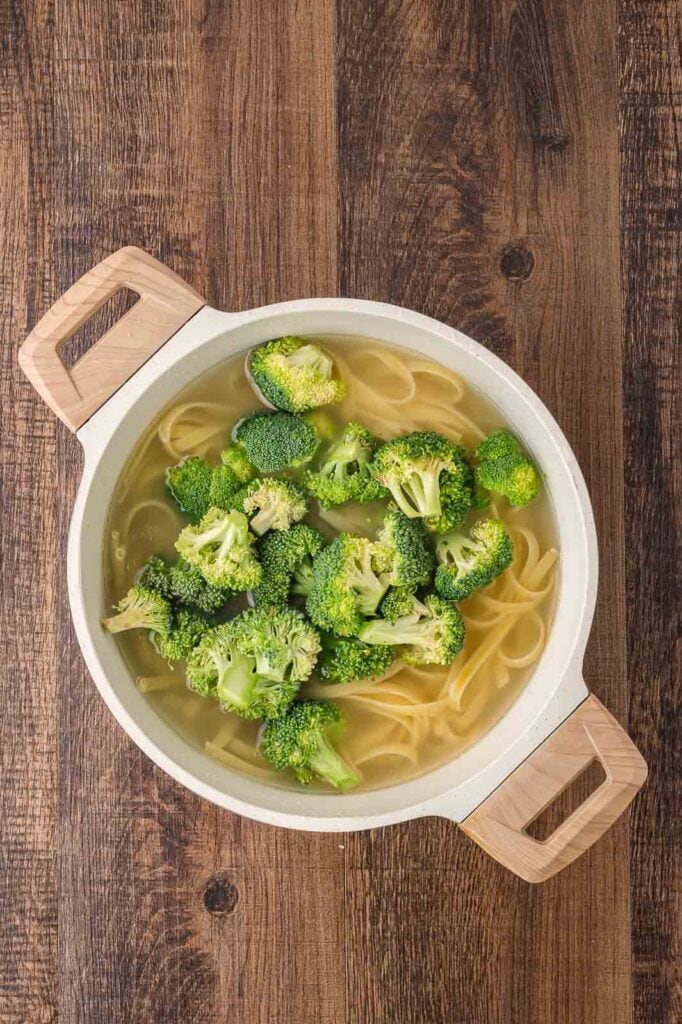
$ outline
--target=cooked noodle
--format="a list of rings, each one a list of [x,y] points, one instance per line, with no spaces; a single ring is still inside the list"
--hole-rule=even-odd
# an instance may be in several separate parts
[[[304,696],[334,699],[345,713],[347,728],[339,748],[360,771],[367,789],[414,776],[458,754],[495,722],[515,698],[542,654],[548,629],[558,553],[551,543],[552,527],[545,496],[528,509],[516,510],[491,504],[485,513],[506,519],[516,548],[512,566],[489,586],[460,604],[467,632],[464,649],[449,667],[410,667],[397,659],[381,679],[331,685],[312,678],[303,688]],[[192,455],[216,459],[236,420],[256,405],[244,376],[241,355],[185,391],[182,400],[166,410],[142,441],[122,474],[111,515],[110,542],[106,555],[111,599],[115,601],[153,549],[170,555],[182,520],[164,494],[164,477],[167,464]],[[500,422],[493,409],[467,387],[454,372],[417,355],[377,344],[324,339],[347,386],[347,398],[333,414],[339,423],[358,418],[383,439],[417,429],[435,430],[471,448]],[[215,703],[203,701],[185,689],[182,668],[170,673],[144,638],[127,635],[120,640],[138,679],[138,687],[182,734],[226,766],[278,784],[291,784],[265,767],[257,752],[257,724],[223,714]],[[372,506],[348,505],[321,512],[317,523],[328,533],[343,530],[372,535],[382,511]]]

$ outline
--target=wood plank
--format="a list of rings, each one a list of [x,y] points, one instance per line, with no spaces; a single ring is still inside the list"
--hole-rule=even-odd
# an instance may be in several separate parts
[[[620,118],[625,358],[624,365],[625,492],[627,569],[627,651],[630,692],[630,731],[651,766],[649,782],[634,810],[631,853],[633,984],[634,1023],[639,1024],[669,1024],[682,1019],[682,907],[680,903],[680,868],[682,857],[680,766],[682,762],[682,692],[678,651],[680,594],[678,567],[682,477],[680,395],[680,280],[682,276],[682,211],[679,203],[682,160],[679,126],[682,119],[682,12],[678,3],[621,1],[619,29],[621,101]]]
[[[56,671],[55,591],[56,587],[55,422],[45,406],[36,408],[31,388],[16,364],[16,346],[53,287],[49,250],[49,212],[44,185],[52,153],[46,136],[50,118],[49,5],[38,1],[25,13],[13,5],[0,8],[3,55],[0,64],[0,127],[3,143],[0,153],[0,399],[3,421],[0,455],[0,563],[3,569],[0,590],[0,693],[3,711],[0,722],[0,819],[2,859],[0,874],[0,1018],[4,1024],[49,1024],[56,1020],[56,960],[57,920],[54,835],[56,816],[54,757],[56,722]]]
[[[57,3],[54,132],[56,295],[105,253],[129,242],[150,249],[218,307],[237,308],[300,294],[334,292],[336,276],[336,186],[333,174],[332,4],[302,0],[293,15],[290,4],[150,5],[142,0],[111,3]],[[152,766],[115,725],[86,674],[72,633],[64,586],[60,585],[58,614],[60,651],[58,779],[59,813],[60,1017],[67,1021],[189,1022],[307,1021],[311,1004],[320,1023],[335,1024],[344,1017],[341,853],[336,837],[286,833],[231,816],[192,796]],[[74,437],[59,431],[59,579],[63,579],[68,521],[80,471],[80,455]]]
[[[588,683],[621,720],[626,712],[622,503],[621,372],[616,119],[615,4],[555,4],[533,0],[487,4],[430,0],[361,5],[339,0],[337,94],[341,201],[339,273],[342,291],[415,307],[465,330],[511,362],[537,390],[561,422],[583,466],[593,497],[602,547],[600,598],[586,665]],[[625,1022],[629,1012],[628,850],[626,822],[619,824],[591,853],[541,889],[531,889],[500,870],[444,822],[423,821],[348,840],[349,1018],[354,1021],[503,1022]]]

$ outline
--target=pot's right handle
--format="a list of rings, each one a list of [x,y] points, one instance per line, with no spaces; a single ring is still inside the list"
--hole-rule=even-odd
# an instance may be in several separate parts
[[[71,430],[75,431],[145,362],[205,304],[201,296],[173,272],[143,250],[132,246],[119,249],[81,277],[46,313],[21,346],[18,357],[20,366],[43,399]],[[141,296],[134,306],[70,368],[63,363],[59,353],[67,340],[120,288],[128,288]]]
[[[459,826],[496,860],[527,881],[536,883],[544,881],[560,871],[592,846],[622,813],[642,786],[647,776],[646,763],[628,735],[596,697],[590,696],[480,805]],[[605,781],[544,841],[534,840],[525,830],[594,759],[600,760],[606,775]]]

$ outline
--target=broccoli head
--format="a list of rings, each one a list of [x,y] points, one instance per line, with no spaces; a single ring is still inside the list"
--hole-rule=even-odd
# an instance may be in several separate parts
[[[240,421],[234,429],[234,440],[243,447],[249,460],[259,471],[264,473],[275,472],[290,466],[297,466],[308,462],[313,456],[319,444],[319,438],[314,426],[299,416],[283,411],[275,412],[255,412]]]
[[[319,658],[317,671],[323,681],[331,683],[344,683],[360,680],[371,680],[383,675],[391,665],[394,659],[393,647],[378,645],[368,645],[353,637],[339,638],[327,633],[323,639],[322,648]]]
[[[210,614],[218,610],[230,597],[232,591],[213,586],[208,583],[198,569],[181,559],[172,566],[161,556],[155,553],[147,561],[141,571],[138,582],[142,586],[149,588],[174,603]]]
[[[299,782],[307,785],[316,778],[320,778],[340,790],[350,789],[358,783],[359,777],[356,771],[341,758],[329,741],[328,734],[331,729],[341,727],[343,719],[337,705],[329,702],[307,700],[294,703],[286,716],[265,726],[260,743],[260,754],[279,772],[290,768]]]
[[[255,477],[255,470],[248,460],[244,451],[239,445],[231,444],[221,454],[221,464],[213,468],[209,492],[209,505],[229,511],[234,505],[233,499],[240,490]]]
[[[414,591],[403,587],[391,587],[386,594],[379,607],[379,617],[394,623],[399,618],[408,615],[414,611]]]
[[[144,628],[162,636],[167,636],[170,631],[172,622],[172,612],[170,602],[154,590],[144,586],[137,585],[132,587],[117,605],[118,614],[101,620],[103,625],[110,633],[116,633],[136,628]]]
[[[214,586],[239,591],[250,589],[258,584],[261,574],[261,568],[252,550],[255,539],[248,529],[248,521],[245,515],[237,510],[228,512],[211,507],[198,525],[190,525],[182,531],[175,545],[178,552],[185,561],[199,569],[206,580]]]
[[[492,433],[479,444],[476,451],[477,463],[475,474],[477,483],[486,490],[501,494],[506,497],[512,506],[522,507],[528,504],[538,495],[540,488],[539,474],[535,466],[525,455],[518,441],[506,431],[500,430]]]
[[[422,602],[413,596],[411,611],[391,621],[381,618],[367,623],[360,630],[359,639],[365,643],[397,646],[402,660],[409,664],[450,664],[462,648],[464,640],[464,626],[462,618],[456,606],[434,595],[430,595]]]
[[[365,619],[374,614],[389,585],[379,577],[376,570],[378,546],[365,538],[357,537],[348,533],[340,533],[328,547],[321,551],[314,562],[312,584],[306,605],[308,614],[313,622],[322,629],[344,636],[357,635]]]
[[[258,537],[270,530],[287,531],[292,524],[303,518],[308,510],[305,494],[294,484],[284,480],[265,478],[255,480],[234,496],[234,505],[246,514],[250,520],[250,528]]]
[[[437,570],[435,587],[438,594],[445,599],[459,601],[463,600],[476,590],[487,585],[512,563],[514,550],[511,539],[503,522],[497,519],[484,519],[472,526],[469,537],[457,532],[448,533],[439,538],[436,549],[439,565]]]
[[[185,608],[179,608],[173,619],[173,624],[169,634],[165,635],[154,634],[153,641],[158,653],[167,661],[185,660],[211,627],[211,622],[206,616],[199,612]]]
[[[320,648],[320,641],[317,631],[300,612],[289,608],[284,609],[263,608],[244,611],[232,621],[237,632],[240,649],[255,657],[257,674],[262,678],[283,683],[287,682],[300,683],[309,678],[315,666]]]
[[[256,348],[251,352],[248,367],[251,378],[265,400],[278,409],[294,413],[302,412],[340,401],[344,397],[345,388],[341,381],[333,378],[334,365],[332,360],[318,345],[306,342],[301,338],[290,336],[276,339]]]
[[[274,718],[284,714],[299,690],[300,684],[313,670],[319,648],[318,634],[301,616],[291,610],[279,611],[270,610],[248,610],[226,624],[210,629],[188,658],[187,675],[191,687],[204,695],[215,697],[224,708],[246,718]]]
[[[389,440],[379,448],[372,463],[372,472],[381,485],[389,490],[399,510],[409,518],[423,518],[431,529],[443,529],[443,515],[450,517],[460,512],[460,504],[470,508],[472,501],[470,477],[463,449],[433,431],[419,431]],[[446,490],[448,494],[447,504],[444,500]]]
[[[370,473],[370,463],[378,445],[370,431],[359,423],[350,422],[321,459],[317,470],[307,470],[302,477],[303,486],[327,508],[349,501],[366,502],[377,500],[387,496],[387,492]]]
[[[232,472],[237,482],[243,486],[256,476],[256,471],[253,465],[249,461],[247,456],[243,449],[238,444],[230,444],[220,454],[221,464]]]
[[[166,472],[166,484],[171,494],[181,509],[194,521],[201,519],[210,506],[209,494],[211,486],[212,471],[210,466],[203,459],[196,457],[189,457],[182,460],[175,466],[168,468]]]
[[[408,519],[402,512],[395,510],[387,513],[384,519],[383,525],[377,536],[377,540],[384,577],[390,585],[414,589],[420,586],[426,586],[431,582],[435,567],[435,562],[429,536],[421,519]]]
[[[174,596],[170,578],[171,567],[160,554],[152,554],[141,569],[137,582],[140,586],[154,591],[167,599],[172,599]]]
[[[256,607],[286,607],[291,597],[306,597],[312,585],[313,560],[325,545],[324,537],[318,530],[306,524],[296,524],[286,531],[269,532],[259,544],[259,556],[262,568],[261,580],[252,593]]]
[[[202,696],[215,698],[221,702],[225,708],[249,717],[257,717],[248,714],[252,695],[258,681],[254,659],[241,651],[237,642],[236,631],[231,621],[208,630],[191,652],[187,660],[187,679],[189,687]]]

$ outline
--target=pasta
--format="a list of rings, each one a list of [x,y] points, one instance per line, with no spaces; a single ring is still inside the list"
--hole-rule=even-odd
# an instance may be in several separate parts
[[[505,519],[516,549],[512,566],[485,589],[476,592],[459,606],[467,629],[464,648],[450,667],[410,667],[397,660],[379,680],[330,685],[312,678],[303,688],[304,696],[333,699],[342,708],[348,724],[339,751],[361,772],[364,788],[374,788],[417,775],[457,755],[489,728],[513,702],[541,656],[550,623],[558,554],[552,542],[553,526],[546,494],[526,509],[514,510],[490,505],[489,513]],[[241,355],[189,387],[147,432],[122,474],[110,514],[109,543],[104,555],[110,600],[131,584],[136,568],[155,550],[172,557],[173,541],[184,522],[165,497],[165,467],[190,454],[216,459],[234,422],[257,404],[244,375]],[[415,354],[382,344],[323,338],[320,342],[330,351],[346,384],[347,398],[330,413],[340,422],[358,419],[382,438],[428,428],[473,448],[500,421],[494,409],[451,370]],[[288,780],[269,771],[255,749],[258,724],[222,714],[218,706],[184,690],[182,669],[172,672],[141,637],[127,633],[120,641],[141,691],[180,733],[220,762],[276,785],[290,785]],[[317,525],[328,533],[344,530],[372,536],[380,511],[370,506],[348,505],[320,512]]]

